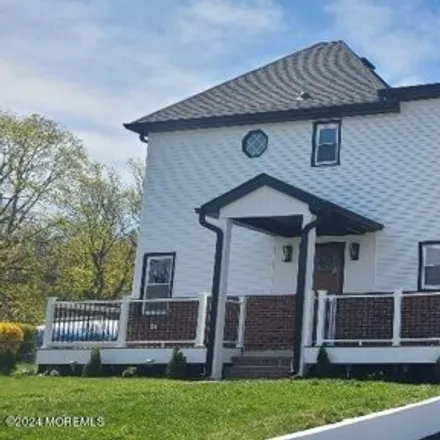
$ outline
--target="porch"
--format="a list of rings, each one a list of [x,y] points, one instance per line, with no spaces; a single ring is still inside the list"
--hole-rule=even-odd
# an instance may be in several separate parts
[[[190,298],[176,298],[165,300],[139,300],[128,297],[115,301],[64,302],[50,297],[47,307],[46,327],[42,345],[37,352],[37,363],[44,365],[69,364],[73,362],[83,364],[88,361],[91,347],[100,347],[103,364],[125,365],[148,364],[162,365],[168,362],[173,347],[180,347],[187,357],[188,363],[203,365],[206,361],[211,299],[207,293]],[[435,363],[440,353],[440,292],[402,292],[398,290],[388,293],[342,294],[329,294],[323,291],[314,294],[313,334],[311,344],[304,348],[304,364],[315,364],[319,347],[325,346],[332,362],[338,364],[412,364]],[[222,357],[222,365],[232,364],[237,357],[288,357],[291,361],[295,327],[294,323],[296,295],[272,295],[264,296],[230,297],[227,302]]]

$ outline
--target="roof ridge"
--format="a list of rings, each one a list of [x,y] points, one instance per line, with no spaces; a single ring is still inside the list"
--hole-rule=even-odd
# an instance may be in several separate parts
[[[303,52],[307,51],[316,47],[330,44],[343,43],[347,47],[346,43],[342,40],[336,40],[332,41],[322,41],[311,45],[307,47],[283,56],[267,63],[262,66],[257,67],[251,70],[222,82],[213,86],[196,93],[190,96],[173,103],[161,108],[154,112],[137,119],[127,124],[133,124],[138,122],[142,122],[144,118],[153,116],[169,108],[182,103],[186,101],[197,97],[208,92],[244,77],[265,69],[272,65],[288,58],[292,56],[297,56]],[[357,54],[355,54],[358,58]]]
[[[368,67],[365,64],[362,60],[360,56],[343,40],[339,40],[339,44],[340,43],[345,46],[346,49],[356,57],[361,64],[363,68],[364,69],[365,69],[370,73],[374,75],[385,87],[385,88],[389,88],[391,87],[375,70]]]

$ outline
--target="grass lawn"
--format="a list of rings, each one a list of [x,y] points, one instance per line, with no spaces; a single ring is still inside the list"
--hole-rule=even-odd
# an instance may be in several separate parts
[[[158,379],[134,378],[129,379],[111,378],[35,377],[0,377],[0,439],[128,439],[265,439],[270,437],[421,400],[440,394],[440,386],[420,385],[407,385],[377,382],[366,382],[331,380],[310,380],[244,381],[212,383],[171,381]],[[92,428],[66,427],[7,428],[4,424],[6,415],[23,416],[77,416],[104,417],[105,426]]]

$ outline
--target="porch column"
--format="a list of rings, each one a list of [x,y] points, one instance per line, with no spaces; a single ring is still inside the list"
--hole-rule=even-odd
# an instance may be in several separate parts
[[[302,375],[304,372],[304,348],[312,345],[313,324],[314,306],[315,297],[313,289],[314,262],[316,242],[316,225],[311,228],[308,234],[307,247],[307,255],[305,272],[304,295],[303,315],[300,362],[299,374]],[[316,220],[316,216],[311,216],[308,220],[308,224]]]
[[[217,313],[213,353],[213,359],[211,375],[211,379],[218,380],[222,378],[223,360],[223,345],[225,321],[225,316],[227,293],[228,271],[229,267],[232,223],[232,219],[228,218],[220,218],[219,225],[223,231],[223,243],[221,264]]]
[[[315,215],[310,214],[308,215],[303,215],[303,225],[299,253],[295,316],[295,334],[294,341],[293,372],[297,374],[302,375],[304,371],[303,352],[304,347],[310,345],[312,341],[314,296],[312,291],[313,285],[314,259],[315,254],[316,234],[317,219]]]

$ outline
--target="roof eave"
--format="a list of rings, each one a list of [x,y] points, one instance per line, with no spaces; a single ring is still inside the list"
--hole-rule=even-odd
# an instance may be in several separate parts
[[[165,132],[183,130],[246,125],[250,125],[258,123],[268,123],[285,122],[299,120],[326,118],[384,113],[400,112],[399,100],[391,99],[386,99],[369,102],[327,106],[304,109],[288,110],[218,116],[200,118],[180,119],[152,122],[143,122],[137,121],[123,124],[125,128],[138,134],[147,135],[152,132]]]
[[[430,84],[423,84],[411,86],[396,87],[380,90],[379,93],[380,98],[387,100],[392,99],[402,101],[420,100],[440,98],[440,83],[432,83]]]

